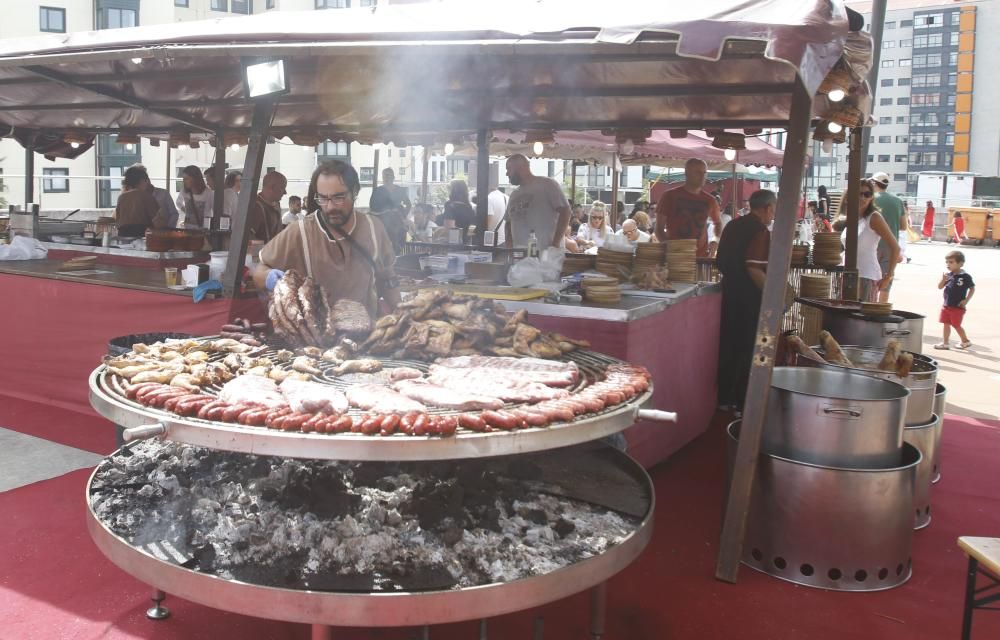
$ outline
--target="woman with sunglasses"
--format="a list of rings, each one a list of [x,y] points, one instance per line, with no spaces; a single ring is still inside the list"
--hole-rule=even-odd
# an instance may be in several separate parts
[[[870,180],[862,179],[859,186],[860,205],[859,210],[857,254],[857,267],[859,274],[859,292],[861,301],[874,302],[878,300],[878,292],[892,280],[900,252],[899,244],[885,220],[881,215],[874,203],[874,186]],[[890,250],[888,269],[885,274],[880,267],[877,252],[880,239]]]
[[[589,215],[587,223],[579,228],[577,235],[577,244],[583,251],[594,247],[602,247],[607,237],[613,234],[607,224],[607,205],[602,202],[598,201],[593,203],[591,211]]]

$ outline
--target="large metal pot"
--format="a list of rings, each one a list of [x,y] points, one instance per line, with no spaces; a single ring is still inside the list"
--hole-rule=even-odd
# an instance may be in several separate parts
[[[935,436],[939,431],[940,421],[939,416],[935,414],[929,422],[923,424],[904,427],[903,440],[917,448],[922,453],[921,462],[917,465],[914,490],[915,529],[920,529],[929,525],[931,520],[931,492],[933,459],[936,454],[937,445]]]
[[[846,311],[823,309],[823,327],[841,344],[865,345],[884,348],[892,339],[901,342],[903,350],[918,354],[922,352],[922,336],[924,316],[912,312],[894,310],[890,316],[881,317]]]
[[[847,371],[799,367],[776,367],[773,373],[762,443],[764,453],[807,463],[856,468],[884,468],[898,465],[901,453],[905,409],[909,391],[899,384]]]
[[[915,353],[914,362],[909,375],[901,379],[896,373],[874,369],[883,357],[884,349],[855,346],[842,346],[843,353],[857,366],[851,368],[827,362],[820,363],[810,358],[798,356],[795,362],[800,366],[829,368],[844,371],[850,371],[895,382],[904,386],[910,390],[911,394],[907,402],[905,424],[914,425],[926,423],[934,413],[934,396],[936,388],[937,362],[930,357]],[[822,347],[812,347],[821,355],[825,355]]]
[[[781,579],[803,585],[841,591],[876,591],[895,587],[907,581],[911,574],[911,553],[914,519],[913,505],[915,473],[922,454],[912,445],[904,444],[900,463],[884,469],[856,469],[807,464],[764,454],[759,460],[748,518],[742,562],[755,569]],[[740,425],[738,420],[728,426],[730,466],[735,457]]]

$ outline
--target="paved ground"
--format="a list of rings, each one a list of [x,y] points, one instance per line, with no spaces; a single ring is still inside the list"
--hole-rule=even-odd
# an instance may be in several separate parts
[[[956,246],[938,242],[928,243],[909,244],[906,251],[912,262],[899,265],[890,300],[896,308],[927,315],[924,324],[923,351],[939,361],[939,379],[947,388],[948,412],[970,417],[996,419],[1000,416],[1000,294],[1000,249],[989,247]],[[936,351],[931,346],[942,341],[941,324],[937,322],[943,294],[936,286],[945,268],[944,258],[948,251],[961,250],[966,256],[965,270],[975,278],[976,294],[969,306],[963,325],[973,345],[966,353],[960,350]],[[952,344],[958,340],[952,331]]]

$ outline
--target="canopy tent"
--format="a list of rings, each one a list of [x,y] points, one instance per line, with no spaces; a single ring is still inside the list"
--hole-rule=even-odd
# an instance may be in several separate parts
[[[734,582],[739,563],[780,322],[809,129],[814,117],[854,128],[866,125],[872,99],[865,81],[872,54],[871,40],[840,0],[714,0],[698,3],[658,3],[647,0],[620,0],[612,6],[600,0],[512,0],[501,2],[446,2],[309,13],[269,11],[255,16],[39,37],[0,43],[0,124],[33,150],[35,135],[61,131],[66,142],[82,145],[97,133],[144,134],[181,142],[211,140],[217,145],[216,167],[224,167],[225,146],[248,140],[247,161],[224,282],[227,292],[236,290],[246,251],[246,217],[257,189],[268,134],[308,146],[325,139],[416,144],[455,142],[463,135],[476,134],[479,158],[487,162],[489,131],[498,129],[535,131],[580,130],[612,131],[617,142],[639,144],[654,130],[788,128],[779,196],[741,435],[728,500],[716,575]],[[257,103],[245,97],[240,64],[248,57],[282,58],[291,85],[288,94]],[[832,80],[848,96],[840,103],[830,102],[821,85]],[[486,200],[479,199],[477,227],[485,228]],[[479,171],[477,190],[488,192],[488,171]],[[851,158],[861,157],[854,135]]]
[[[777,182],[779,175],[777,171],[762,168],[748,167],[737,164],[735,172],[736,177],[761,182]],[[652,182],[658,182],[673,184],[684,181],[684,171],[679,167],[662,169],[658,168],[652,169],[646,173],[645,178]],[[730,170],[709,169],[706,176],[706,182],[714,182],[733,178],[734,172]]]

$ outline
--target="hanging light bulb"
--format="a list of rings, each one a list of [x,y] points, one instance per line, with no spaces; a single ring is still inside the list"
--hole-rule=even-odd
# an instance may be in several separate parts
[[[444,147],[444,153],[446,156],[454,153],[455,147],[453,143],[446,143]]]
[[[621,146],[621,153],[628,155],[632,154],[635,149],[635,144],[631,139],[627,139]]]
[[[838,123],[830,121],[827,126],[828,131],[832,133],[839,133],[843,130],[843,126]]]
[[[846,96],[846,92],[842,89],[837,88],[831,91],[827,95],[828,99],[832,102],[839,102],[843,100]]]
[[[532,150],[535,155],[541,155],[544,150],[544,144],[540,141],[535,141],[532,146]]]
[[[735,160],[736,156],[736,150],[732,149],[724,149],[724,156],[726,160],[731,162]]]
[[[131,62],[136,65],[141,64],[141,63],[143,59],[138,57],[134,57],[136,58],[131,58]]]
[[[230,150],[231,150],[235,151],[239,149],[239,144],[237,143],[233,143],[229,146]]]
[[[75,142],[71,142],[70,144],[71,148],[75,149],[79,148],[80,144],[81,143]]]

